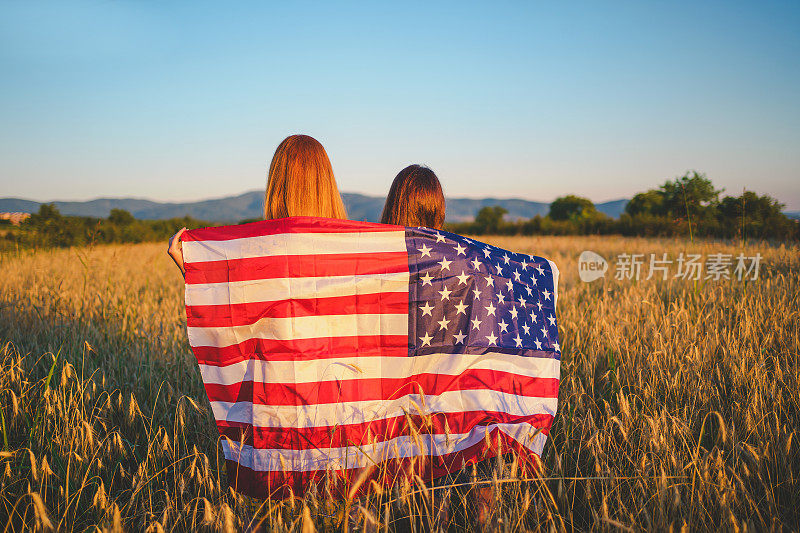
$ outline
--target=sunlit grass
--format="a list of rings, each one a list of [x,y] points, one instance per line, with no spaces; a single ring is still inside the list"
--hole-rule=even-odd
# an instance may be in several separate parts
[[[507,237],[488,240],[508,249],[539,254],[556,261],[562,271],[558,309],[563,354],[558,416],[543,457],[542,479],[519,481],[512,463],[493,484],[504,529],[681,529],[686,523],[696,530],[797,528],[800,518],[800,360],[800,249],[753,244],[743,249],[747,255],[762,254],[762,272],[758,281],[615,281],[611,270],[604,281],[585,284],[577,278],[577,256],[588,248],[612,260],[618,253],[740,253],[741,246],[716,243],[598,237]],[[0,460],[0,526],[11,532],[25,529],[90,530],[239,530],[258,522],[269,530],[342,530],[343,503],[320,494],[301,500],[260,504],[228,490],[216,432],[195,361],[186,340],[181,278],[160,245],[146,244],[1,255],[0,260],[0,417],[3,451]],[[430,491],[416,480],[406,480],[372,497],[376,503],[354,502],[379,528],[427,530],[433,524]],[[454,493],[450,531],[468,530],[474,521],[466,486]]]

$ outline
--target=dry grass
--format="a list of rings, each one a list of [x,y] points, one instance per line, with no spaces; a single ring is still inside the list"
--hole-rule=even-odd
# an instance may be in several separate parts
[[[494,484],[504,529],[586,530],[653,529],[740,530],[797,529],[800,522],[800,305],[800,255],[796,247],[748,246],[747,254],[763,253],[761,280],[753,282],[623,281],[581,283],[577,278],[576,256],[587,247],[609,258],[623,252],[727,251],[737,253],[741,247],[669,240],[576,237],[490,238],[501,247],[547,255],[562,268],[559,308],[563,353],[559,414],[543,459],[543,480],[498,479]],[[198,371],[186,341],[181,280],[159,245],[135,245],[0,256],[0,396],[4,445],[0,461],[0,526],[11,532],[29,528],[49,530],[236,530],[246,528],[255,515],[267,529],[281,531],[341,530],[341,504],[321,497],[257,506],[227,489],[213,426]],[[376,496],[379,504],[364,507],[383,528],[425,530],[431,525],[430,493],[409,483]],[[455,502],[450,531],[468,530],[470,508],[462,492]]]

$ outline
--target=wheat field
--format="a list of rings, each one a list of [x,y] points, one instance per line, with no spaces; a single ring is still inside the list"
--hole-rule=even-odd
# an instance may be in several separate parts
[[[563,359],[558,415],[543,456],[539,477],[520,479],[513,460],[491,484],[498,503],[498,528],[505,531],[798,530],[800,523],[800,252],[797,246],[602,237],[501,237],[483,239],[508,249],[547,256],[561,267],[558,312]],[[0,256],[0,404],[3,443],[0,455],[0,526],[4,530],[112,531],[261,530],[278,531],[429,530],[433,523],[430,490],[411,479],[352,504],[314,494],[304,500],[259,503],[239,496],[228,489],[213,421],[197,367],[186,340],[181,279],[161,243],[12,253]],[[577,257],[586,248],[610,259],[621,253],[762,253],[761,272],[757,281],[615,280],[611,271],[604,280],[584,284],[577,277]],[[467,531],[474,522],[466,485],[454,492],[449,531]]]

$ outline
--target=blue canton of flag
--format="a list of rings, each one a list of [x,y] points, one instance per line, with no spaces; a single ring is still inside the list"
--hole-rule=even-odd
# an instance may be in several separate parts
[[[452,233],[424,228],[407,228],[406,235],[410,274],[409,323],[409,356],[437,353],[485,354],[490,352],[561,359],[555,308],[558,271],[552,263],[541,257],[511,252]]]

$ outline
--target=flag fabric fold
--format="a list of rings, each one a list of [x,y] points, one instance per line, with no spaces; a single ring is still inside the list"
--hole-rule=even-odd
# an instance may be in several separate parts
[[[231,487],[244,494],[259,498],[301,496],[315,482],[332,483],[346,490],[357,479],[371,478],[387,484],[410,469],[427,479],[458,471],[465,464],[512,450],[525,461],[540,455],[556,413],[560,370],[560,351],[556,313],[558,268],[546,258],[508,251],[444,231],[309,217],[295,217],[234,226],[206,228],[185,232],[183,241],[186,281],[187,332],[219,430]]]

